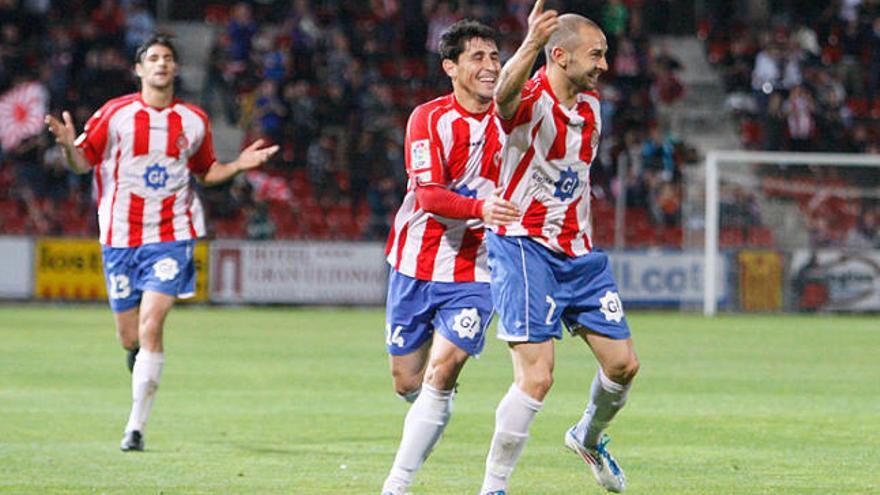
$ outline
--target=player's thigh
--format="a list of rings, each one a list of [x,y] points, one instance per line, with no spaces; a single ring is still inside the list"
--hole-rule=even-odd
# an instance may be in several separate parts
[[[389,276],[386,306],[385,339],[387,352],[393,356],[406,356],[423,347],[426,343],[430,342],[434,329],[431,321],[436,310],[432,295],[431,282],[416,279],[400,273],[392,269]]]
[[[607,255],[601,252],[595,252],[568,260],[563,267],[568,278],[562,284],[562,291],[568,295],[566,305],[562,313],[562,319],[571,333],[577,334],[583,329],[617,340],[629,339],[631,334]]]
[[[444,340],[463,351],[467,355],[479,355],[485,345],[485,333],[492,319],[494,311],[492,303],[490,283],[485,282],[440,282],[432,284],[431,296],[435,310],[431,323],[435,330],[434,341],[437,342],[437,335],[442,335]]]
[[[131,309],[136,314],[143,293],[138,287],[138,280],[139,268],[137,264],[137,248],[115,248],[107,246],[102,246],[102,261],[109,305],[114,314],[127,314],[116,320],[117,326],[117,332],[121,335],[127,335],[129,319]],[[137,326],[135,321],[135,340]]]
[[[161,353],[164,323],[167,316],[174,304],[176,296],[150,290],[144,292],[141,302],[139,313],[139,336],[142,347],[150,351]]]
[[[553,338],[561,338],[562,334],[558,305],[556,298],[559,288],[552,271],[549,259],[550,255],[545,248],[527,238],[498,236],[490,233],[488,237],[489,255],[489,265],[491,269],[491,289],[492,299],[499,318],[498,337],[509,342],[540,342]]]
[[[533,342],[511,343],[510,348],[514,371],[515,382],[520,389],[536,400],[542,400],[552,386],[555,361],[555,343],[553,338],[542,342]]]

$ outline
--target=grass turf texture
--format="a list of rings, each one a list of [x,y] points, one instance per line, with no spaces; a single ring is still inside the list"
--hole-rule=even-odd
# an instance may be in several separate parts
[[[0,493],[216,493],[377,494],[393,459],[407,406],[392,393],[383,344],[383,314],[380,310],[175,308],[166,325],[167,360],[158,397],[146,434],[147,453],[122,453],[117,449],[130,405],[130,383],[123,352],[115,341],[111,313],[104,307],[5,305],[0,310]],[[710,320],[694,315],[634,312],[630,317],[643,367],[627,406],[611,427],[611,448],[627,471],[631,494],[880,494],[880,325],[877,317],[767,316],[729,316]],[[502,343],[490,338],[482,359],[467,364],[447,433],[411,487],[414,494],[475,494],[494,425],[494,408],[511,381],[510,360]],[[557,345],[556,383],[531,430],[531,438],[511,482],[511,494],[601,493],[577,457],[562,447],[562,435],[582,412],[595,365],[584,344],[568,338]]]

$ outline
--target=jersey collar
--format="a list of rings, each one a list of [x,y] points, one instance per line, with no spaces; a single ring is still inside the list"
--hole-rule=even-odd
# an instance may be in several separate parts
[[[492,101],[486,111],[479,113],[473,113],[467,110],[457,99],[454,93],[450,93],[450,95],[454,108],[460,113],[466,117],[470,117],[479,121],[482,121],[484,117],[488,114],[493,111],[494,107],[494,101]]]

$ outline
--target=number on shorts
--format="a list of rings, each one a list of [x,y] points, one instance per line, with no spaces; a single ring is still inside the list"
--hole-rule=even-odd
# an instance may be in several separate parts
[[[550,306],[545,321],[548,325],[552,324],[552,318],[554,314],[555,310],[557,306],[555,301],[550,295],[546,295],[546,301]]]
[[[405,343],[404,338],[400,334],[403,328],[401,325],[396,326],[392,332],[391,324],[386,324],[386,343],[388,346],[395,345],[401,349]]]

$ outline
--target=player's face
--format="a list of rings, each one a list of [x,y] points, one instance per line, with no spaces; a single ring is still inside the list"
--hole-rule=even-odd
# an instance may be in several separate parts
[[[492,100],[495,87],[501,67],[499,52],[494,41],[478,38],[473,38],[465,42],[465,50],[460,55],[449,74],[454,84],[483,103],[487,103]]]
[[[606,56],[608,48],[606,39],[602,31],[591,27],[585,27],[581,29],[579,42],[572,51],[565,69],[569,79],[579,90],[594,90],[598,87],[599,76],[608,70]]]
[[[155,44],[148,48],[140,62],[136,64],[136,72],[144,85],[148,85],[157,89],[165,89],[172,87],[177,71],[177,66],[173,53],[170,48],[163,45]]]

